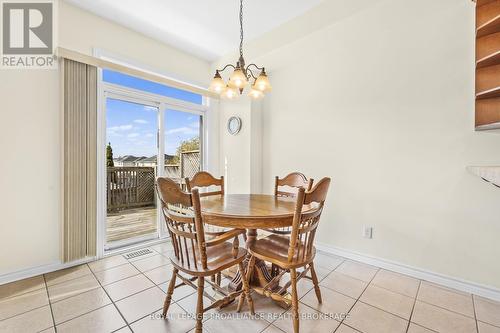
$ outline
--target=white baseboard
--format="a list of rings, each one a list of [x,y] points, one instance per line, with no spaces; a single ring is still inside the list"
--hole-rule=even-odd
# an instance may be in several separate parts
[[[87,257],[79,260],[67,263],[63,263],[59,261],[48,264],[30,268],[10,273],[0,275],[0,285],[19,280],[47,273],[66,268],[78,265],[92,261],[96,259],[95,257]]]
[[[33,267],[10,273],[0,274],[0,285],[19,280],[43,274],[49,273],[54,271],[71,267],[97,260],[97,257],[86,257],[72,262],[66,263],[62,263],[61,261],[57,261],[49,264]],[[129,252],[134,250],[140,248],[151,246],[164,242],[168,239],[164,238],[138,244],[134,244],[130,246],[121,248],[116,250],[106,252],[104,257]]]
[[[500,301],[500,289],[445,275],[420,268],[414,267],[408,265],[385,259],[371,256],[345,249],[340,248],[322,243],[317,243],[316,246],[319,251],[343,257],[392,271],[445,286],[454,289],[470,293],[497,301]]]

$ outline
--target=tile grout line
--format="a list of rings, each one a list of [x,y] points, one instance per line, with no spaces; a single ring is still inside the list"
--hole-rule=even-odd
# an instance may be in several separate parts
[[[367,305],[374,308],[386,313],[403,320],[406,321],[410,321],[410,319],[407,319],[397,314],[390,312],[379,307],[368,303],[362,300],[358,300],[358,302],[363,303],[361,304]]]
[[[149,281],[155,285],[153,286],[159,287],[157,288],[162,289],[158,285],[138,268],[131,262],[130,263],[131,265],[138,270],[139,270],[142,275]],[[160,267],[166,266],[167,265],[163,265],[159,266],[145,272],[148,272],[152,270],[156,269]],[[160,283],[162,284],[168,282],[173,278],[171,276],[167,281]],[[165,291],[164,293],[166,294]],[[163,293],[163,290],[162,291]]]
[[[110,303],[98,307],[94,309],[81,314],[77,316],[63,321],[57,324],[60,325],[70,321],[82,316],[86,315],[90,313],[101,309],[105,307],[113,304],[111,297],[107,296],[110,298]],[[119,300],[120,301],[124,300],[130,297],[142,292],[159,286],[154,286],[133,294],[130,294],[132,295],[126,297]],[[115,331],[119,330],[127,326],[129,325],[127,325],[115,330]],[[141,317],[142,320],[145,317]],[[132,323],[134,323],[138,320],[136,320]],[[96,289],[92,289],[94,290],[98,289],[97,287]],[[175,303],[174,301],[171,302]],[[126,319],[125,322],[127,322]],[[82,294],[77,294],[80,295]]]
[[[321,279],[317,282],[319,283],[326,279],[331,273],[335,272],[342,275],[367,284],[360,296],[356,299],[349,295],[346,295],[340,292],[327,287],[323,285],[320,286],[327,289],[352,299],[355,300],[352,306],[347,313],[352,309],[368,286],[369,286],[371,282],[375,277],[381,268],[375,266],[371,266],[377,268],[377,269],[374,275],[368,283],[367,282],[336,271],[335,270],[348,260],[341,257],[337,257],[341,259],[341,262],[332,269],[330,269],[328,273]],[[313,287],[307,291],[299,300],[300,304],[309,308],[319,313],[323,313],[322,312],[305,303],[301,302],[302,297],[303,298],[310,292],[315,288]],[[341,321],[339,321],[339,325],[333,332],[337,331],[337,329],[343,324],[344,319]],[[277,320],[272,321],[270,325],[266,327],[266,329],[277,321]],[[291,309],[288,309],[283,312],[284,313],[288,312]],[[322,266],[317,266],[326,269],[328,269]],[[344,324],[349,327],[349,325]]]
[[[473,307],[474,316],[476,327],[476,332],[479,332],[477,316],[475,306],[474,296],[471,293],[471,299]]]
[[[64,301],[83,294],[94,291],[96,289],[98,289],[98,287],[96,288],[90,289],[74,295],[69,297],[64,298],[53,302],[53,304],[55,304],[59,302]],[[138,272],[140,273],[134,275],[123,278],[112,282],[105,285],[100,284],[101,287],[103,288],[110,285],[124,280],[129,278],[134,277],[141,274],[141,272]],[[96,279],[99,283],[99,281],[96,276]],[[84,276],[91,275],[92,274],[88,274]],[[71,281],[73,280],[69,280],[67,281]],[[104,271],[99,271],[101,272],[105,271],[103,270]]]
[[[417,296],[411,296],[386,288],[375,283],[372,283],[372,285],[376,287],[384,290],[387,291],[398,294],[399,295],[404,296],[410,298],[416,299]],[[420,288],[421,280],[417,280]]]
[[[425,326],[421,324],[418,324],[414,322],[410,322],[416,326],[420,327],[432,332],[433,333],[440,333],[440,332]]]
[[[26,311],[24,311],[6,318],[0,320],[0,322],[8,320],[16,317],[19,316],[23,315],[32,311],[38,310],[49,305],[48,303],[43,305],[42,305],[31,309]]]
[[[142,274],[140,271],[139,273],[129,276],[122,278],[112,282],[106,284],[102,284],[100,283],[104,289],[105,286],[109,286],[111,285],[125,280],[130,278],[135,277]],[[96,279],[97,279],[99,283],[100,282],[97,278],[97,276]]]
[[[375,277],[381,269],[382,268],[377,267],[377,269],[375,273],[361,293],[353,304],[347,312],[346,314],[346,318],[347,316],[352,310],[357,303],[360,302],[360,299],[364,293]],[[337,331],[345,321],[345,317],[340,323],[340,324],[334,332],[338,332]],[[377,266],[372,266],[375,267]]]
[[[407,326],[406,333],[408,333],[409,328],[411,323],[411,321],[416,304],[417,299],[420,288],[422,282],[423,281],[419,280],[419,284],[417,290],[414,300],[412,308],[408,322]]]
[[[462,313],[457,312],[453,310],[448,309],[441,306],[430,303],[417,298],[416,300],[420,301],[419,302],[427,304],[440,309],[443,310],[447,311],[460,316],[470,319],[475,320],[475,318],[469,316]]]
[[[467,297],[473,294],[471,293],[455,289],[438,284],[431,281],[425,280],[422,279],[421,281],[426,283],[430,285],[432,287],[434,287],[446,292],[457,294],[457,295],[465,298],[469,298]]]
[[[361,300],[361,298],[368,287],[372,285],[377,287],[397,294],[402,296],[409,297],[408,295],[402,294],[383,287],[379,286],[373,282],[378,273],[383,269],[380,267],[369,265],[378,269],[368,283],[346,274],[335,270],[348,260],[343,260],[334,269],[329,269],[319,266],[326,271],[328,271],[320,281],[321,282],[327,278],[332,276],[332,272],[343,275],[354,280],[360,281],[367,284],[359,296],[355,301],[353,305],[347,312],[349,314],[357,303],[363,303],[397,317],[407,320],[388,311],[379,308]],[[476,330],[478,330],[478,322],[474,299],[474,294],[470,293],[467,295],[456,293],[457,295],[466,297],[470,295],[473,306],[473,318],[458,312],[430,303],[418,299],[418,294],[422,284],[426,280],[418,280],[419,284],[417,290],[417,294],[414,298],[413,306],[411,312],[406,331],[410,330],[409,329],[417,301],[424,303],[461,316],[475,320]],[[53,302],[50,301],[50,297],[48,289],[47,280],[44,273],[42,274],[44,281],[44,287],[31,291],[22,293],[22,296],[32,292],[40,291],[45,287],[50,307],[54,330],[57,331],[52,305],[65,300],[96,290],[95,288],[73,296]],[[157,287],[164,293],[160,286],[151,280],[145,273],[168,265],[161,265],[143,272],[139,270],[139,273],[129,277],[115,281],[106,285],[107,286],[112,284],[140,274],[144,275],[146,279],[152,282],[153,286],[132,294],[119,300],[120,301],[152,288]],[[106,269],[97,272],[93,272],[90,268],[90,272],[96,279],[99,285],[110,299],[111,304],[113,304],[124,320],[126,325],[114,331],[117,331],[127,327],[131,330],[132,329],[116,305],[114,300],[109,295],[102,284],[96,277],[96,273],[106,271]],[[65,281],[56,283],[50,286],[56,286],[63,283],[68,282],[90,275],[91,274],[84,274],[82,276]],[[454,290],[435,284],[432,285],[446,292],[455,293]],[[86,313],[60,323],[61,324],[102,308],[110,304],[106,304],[106,305],[93,310]],[[343,294],[343,293],[323,285],[321,287],[325,288],[354,299],[353,297]],[[335,330],[336,332],[343,325],[350,326],[344,323],[347,318],[344,318]],[[111,267],[110,269],[125,265],[128,263],[137,269],[137,267],[131,262],[127,260],[127,263]],[[274,325],[275,320],[266,326],[262,332]],[[192,295],[192,294],[179,299],[177,302],[172,300],[174,304]],[[300,304],[316,311],[319,311],[304,303]],[[48,305],[46,304],[42,306],[22,313],[26,313]],[[134,323],[147,317],[147,315],[132,322]],[[167,256],[153,249],[156,252],[163,257],[167,257]],[[422,325],[414,323],[415,325],[429,329]],[[184,312],[188,312],[183,307],[179,305]],[[307,294],[313,290],[311,287],[306,293]],[[147,258],[133,261],[136,262],[147,259]],[[16,297],[17,296],[11,296],[4,299]],[[274,326],[280,331],[282,330],[278,327]],[[168,282],[168,280],[161,283],[162,284]],[[352,261],[353,263],[357,263],[357,261]],[[12,317],[20,315],[18,314]]]
[[[89,268],[92,272],[97,273],[103,272],[107,270],[114,269],[125,265],[129,263],[127,259],[127,262],[110,267],[98,270],[93,270],[89,265]],[[103,260],[104,259],[100,259],[96,261]],[[106,259],[108,258],[103,258]]]
[[[128,262],[134,267],[139,270],[142,275],[147,279],[154,284],[154,287],[158,288],[162,293],[167,294],[161,289],[159,285],[158,285],[147,276],[138,268],[132,262]],[[184,312],[188,313],[183,307],[178,304],[177,303],[182,300],[192,295],[193,294],[190,294],[178,300],[174,301],[172,298],[171,303],[172,304],[177,304]],[[127,321],[126,321],[130,329],[132,330],[133,329],[129,326],[149,316],[159,310],[155,310],[155,311],[132,322],[129,325]],[[147,272],[167,265],[171,265],[171,263],[167,263],[169,264],[159,266],[145,272]],[[138,294],[139,292],[128,296],[120,300],[120,301],[127,298],[132,296]],[[161,283],[162,284],[171,281],[171,277],[170,279],[166,281]],[[154,288],[152,286],[151,288],[144,289],[146,290]],[[166,257],[165,255],[159,254],[160,255],[164,257]],[[144,291],[144,290],[140,291],[140,292]],[[154,248],[153,251],[155,251]]]
[[[314,289],[314,285],[309,289],[308,289],[302,297],[298,298],[298,302],[304,306],[310,308],[319,313],[321,313],[321,312],[302,302],[301,301],[306,295]],[[320,266],[322,268],[329,271],[322,279],[318,279],[318,286],[321,281],[322,281],[338,267],[345,261],[343,260],[342,262],[337,265],[334,269],[328,269],[324,267]],[[274,324],[279,318],[273,320],[268,323],[270,323],[261,333],[265,331],[269,326],[274,325]],[[284,310],[280,315],[282,315],[291,310],[291,306],[290,308]],[[299,281],[297,281],[298,285]]]
[[[47,284],[45,274],[41,275],[43,276],[45,287],[46,292],[49,304],[49,308],[50,308],[53,325],[54,331],[57,333],[57,329],[56,327],[55,320],[52,307],[52,303],[51,302]]]
[[[70,321],[82,316],[86,315],[90,313],[101,309],[112,304],[112,300],[106,292],[103,287],[101,287],[106,294],[109,298],[110,299],[110,303],[104,305],[83,313],[79,315],[63,321],[57,324],[60,325]],[[58,301],[59,302],[70,299],[74,297],[79,296],[86,293],[99,289],[99,287],[92,289],[73,296],[66,298],[62,300]],[[126,326],[124,326],[118,329],[119,330]],[[58,302],[54,302],[54,304],[56,303]]]
[[[412,298],[421,302],[453,313],[470,319],[475,319],[471,317],[459,312],[425,301],[418,299],[418,289],[415,297],[409,296],[380,286],[376,284],[375,285],[372,281],[367,284],[372,285],[390,292],[395,293],[401,296],[404,296],[408,298]],[[376,306],[360,301],[361,302],[381,310],[385,312],[399,317],[407,321],[407,319],[383,309],[379,308]],[[320,286],[341,294],[348,297],[353,298],[352,296],[345,294],[341,291],[336,290],[324,285]],[[334,271],[338,274],[341,274],[355,280],[360,282],[367,283],[367,282],[348,275],[340,272]],[[422,282],[426,282],[426,280],[419,280],[419,289]],[[448,290],[441,288],[440,289],[453,293],[453,291]],[[461,296],[466,296],[464,295],[457,294]],[[401,275],[405,276],[404,274]],[[382,270],[382,268],[379,269]]]
[[[111,305],[112,304],[110,303],[107,304],[102,306],[100,306],[94,309],[83,313],[79,315],[63,321],[57,324],[58,325],[60,325],[66,323],[70,321],[78,318],[93,312],[101,309],[107,306]]]
[[[368,282],[346,274],[338,271],[336,270],[340,265],[340,263],[337,267],[321,280],[322,281],[328,277],[329,276],[334,272],[338,274],[340,274],[351,279],[365,283],[373,284],[375,286],[384,290],[393,292],[394,293],[411,298],[416,298],[396,291],[394,291],[386,288],[377,284],[372,281]],[[377,273],[381,270],[385,270],[389,272],[398,274],[418,281],[420,286],[421,282],[426,280],[422,280],[411,277],[407,275],[380,268],[376,266],[364,264],[363,263],[361,264],[378,268]],[[328,287],[329,286],[322,285],[325,287],[331,290],[336,291],[343,294],[344,295],[341,291],[338,291]],[[353,262],[356,263],[358,262],[350,260]],[[348,259],[343,260],[347,262]]]
[[[119,309],[116,305],[114,301],[110,296],[106,290],[100,282],[92,271],[91,269],[92,274],[104,292],[108,297],[113,305],[120,315],[126,324],[127,327],[131,330],[132,330],[127,321]],[[90,270],[90,267],[89,268]]]
[[[33,290],[21,292],[21,293],[10,296],[2,297],[0,297],[0,301],[5,301],[10,299],[15,298],[22,296],[26,296],[25,295],[30,293],[34,293],[43,289],[46,289],[47,287],[44,280],[44,286],[41,287]],[[6,283],[8,284],[0,285],[0,287],[3,287],[10,283]],[[25,279],[20,279],[22,280],[13,281],[16,282],[22,281]],[[43,277],[43,274],[40,275]]]
[[[373,283],[370,283],[370,285],[372,285],[385,291],[391,292],[408,298],[415,299],[416,297],[409,296],[405,294],[400,293],[389,289],[385,288]],[[333,289],[331,287],[321,284],[320,283],[321,286],[327,289],[341,294],[348,297],[353,298],[352,296],[346,294],[341,291]],[[360,282],[366,283],[368,282],[364,281],[354,278],[351,279],[353,279]],[[351,277],[342,273],[337,272],[337,274],[341,274],[343,275],[351,278]]]
[[[499,327],[500,329],[500,326],[498,326],[495,324],[489,323],[481,320],[477,320],[477,322],[481,322],[482,323],[493,327],[498,329]]]

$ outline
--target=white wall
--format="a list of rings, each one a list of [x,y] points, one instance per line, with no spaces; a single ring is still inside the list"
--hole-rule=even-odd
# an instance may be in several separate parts
[[[252,101],[245,93],[236,100],[229,100],[221,99],[220,104],[220,123],[219,127],[220,131],[220,169],[221,173],[225,178],[226,193],[261,193],[262,189],[262,105],[260,101]],[[243,123],[240,132],[236,135],[232,135],[228,133],[227,127],[228,119],[233,116],[239,117]]]
[[[59,259],[59,231],[61,200],[60,154],[61,142],[59,127],[61,123],[58,94],[58,71],[34,70],[0,70],[0,150],[3,156],[0,166],[0,213],[0,275],[22,269],[51,263]]]
[[[0,278],[5,274],[58,262],[60,253],[61,198],[61,126],[62,120],[59,105],[59,73],[55,70],[0,70],[0,98],[1,104],[0,139],[0,150],[3,154],[0,172],[0,210],[2,214],[0,221]],[[207,86],[210,75],[210,65],[206,62],[127,29],[60,1],[59,12],[59,46],[91,55],[94,48],[99,48],[135,61],[177,79],[200,85]]]
[[[467,173],[465,169],[468,165],[500,165],[500,136],[496,133],[474,132],[474,6],[472,2],[460,0],[386,0],[375,2],[363,10],[288,44],[247,60],[268,66],[273,90],[263,101],[263,187],[265,192],[272,193],[273,177],[297,170],[318,180],[326,175],[333,180],[318,236],[318,242],[390,260],[478,283],[500,288],[500,248],[498,240],[500,233],[500,190]],[[374,238],[370,240],[362,238],[363,225],[374,226]],[[258,50],[259,41],[253,41],[251,50]],[[245,165],[231,172],[247,172]],[[309,20],[303,20],[294,29],[298,30]],[[263,45],[269,46],[269,38],[264,38]],[[279,33],[274,41],[280,45]],[[240,147],[245,147],[246,142],[239,142]]]
[[[231,101],[221,100],[220,105],[220,151],[221,165],[220,170],[225,179],[226,193],[249,193],[251,186],[251,167],[250,163],[251,149],[251,135],[252,131],[251,120],[251,104],[248,98],[243,97],[240,99]],[[240,132],[236,135],[229,134],[227,130],[227,122],[231,116],[241,117],[242,125]]]

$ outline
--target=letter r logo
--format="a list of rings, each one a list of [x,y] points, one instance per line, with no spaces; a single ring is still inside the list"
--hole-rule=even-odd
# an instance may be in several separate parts
[[[17,2],[4,2],[2,7],[3,17],[3,54],[51,54],[53,47],[53,4],[50,2],[23,3]]]

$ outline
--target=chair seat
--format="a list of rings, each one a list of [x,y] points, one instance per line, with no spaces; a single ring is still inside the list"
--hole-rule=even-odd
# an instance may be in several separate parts
[[[182,257],[176,258],[174,254],[170,257],[170,259],[173,265],[180,270],[188,274],[195,275],[208,276],[212,275],[237,264],[245,259],[247,254],[246,249],[239,247],[236,256],[233,256],[233,245],[229,242],[225,242],[214,246],[207,247],[206,251],[207,257],[207,269],[203,269],[200,261],[200,257],[198,249],[195,249],[195,253],[198,260],[196,267],[193,262],[188,263],[186,260],[186,254],[182,253],[185,262],[181,261]],[[189,252],[189,258],[193,258],[191,249]]]
[[[264,238],[255,241],[248,249],[251,254],[260,259],[277,265],[285,269],[300,267],[306,265],[311,262],[314,258],[316,251],[314,247],[310,253],[303,258],[301,254],[298,259],[294,257],[294,261],[288,262],[288,253],[290,238],[287,236],[272,234]],[[304,244],[300,243],[300,248],[302,248]]]

